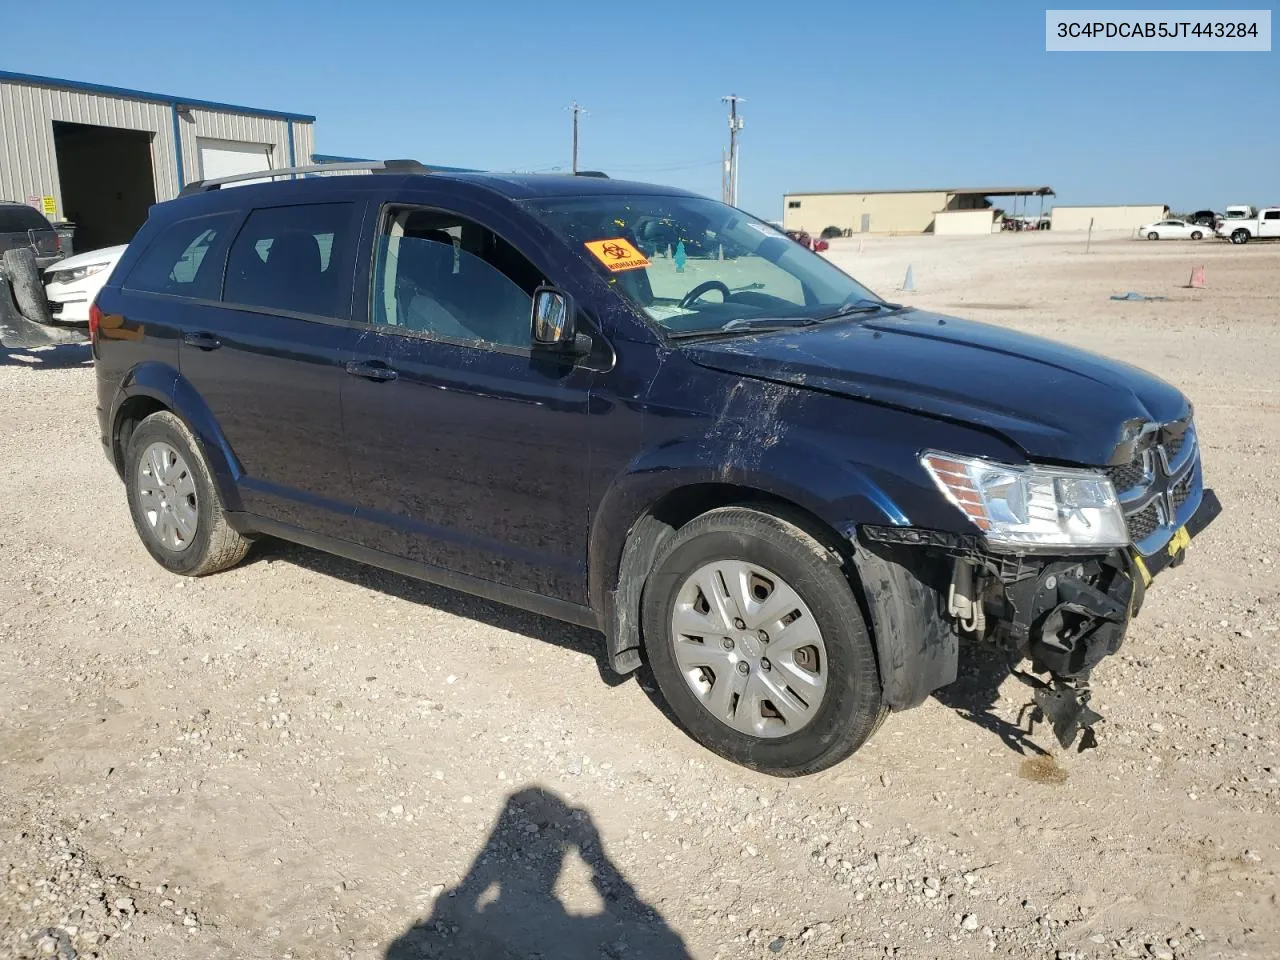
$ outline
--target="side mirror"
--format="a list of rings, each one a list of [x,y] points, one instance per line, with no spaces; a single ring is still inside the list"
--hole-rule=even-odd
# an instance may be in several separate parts
[[[533,343],[536,348],[575,355],[584,355],[590,351],[591,340],[589,336],[576,332],[576,307],[571,297],[555,287],[544,285],[535,290],[533,299],[532,316]]]

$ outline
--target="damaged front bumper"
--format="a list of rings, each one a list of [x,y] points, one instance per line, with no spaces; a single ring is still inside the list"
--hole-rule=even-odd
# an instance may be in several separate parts
[[[996,644],[1007,653],[1014,676],[1035,688],[1034,701],[1064,747],[1071,746],[1083,730],[1087,734],[1081,748],[1092,744],[1092,726],[1102,718],[1091,707],[1090,673],[1100,661],[1120,648],[1130,620],[1140,611],[1148,586],[1161,571],[1184,562],[1188,544],[1221,513],[1221,505],[1212,490],[1206,489],[1194,513],[1160,548],[1145,556],[1134,547],[1088,556],[1052,556],[995,552],[982,538],[900,527],[862,527],[861,532],[866,542],[897,550],[911,545],[952,560],[950,583],[937,591],[941,600],[938,618],[975,639]],[[1016,664],[1029,660],[1031,672],[1020,671]],[[1048,674],[1047,681],[1033,674]]]

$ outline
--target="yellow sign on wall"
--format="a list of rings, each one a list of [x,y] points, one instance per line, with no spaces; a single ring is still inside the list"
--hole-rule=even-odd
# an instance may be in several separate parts
[[[45,216],[51,220],[56,217],[57,210],[55,197],[47,195],[42,197],[42,209]]]

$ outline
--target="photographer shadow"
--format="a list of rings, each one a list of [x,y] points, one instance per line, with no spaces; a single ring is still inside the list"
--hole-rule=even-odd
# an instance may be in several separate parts
[[[682,939],[651,906],[643,902],[606,853],[590,814],[546,790],[528,787],[510,796],[486,843],[459,886],[438,896],[431,916],[415,924],[388,947],[385,960],[418,960],[447,957],[451,960],[528,960],[596,960],[627,957],[680,960],[690,958]],[[570,913],[554,891],[568,855],[575,852],[590,870],[591,884],[604,907],[596,914]]]

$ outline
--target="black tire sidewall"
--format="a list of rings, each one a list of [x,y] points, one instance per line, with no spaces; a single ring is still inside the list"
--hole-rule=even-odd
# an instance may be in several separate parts
[[[125,460],[125,483],[129,508],[138,536],[154,559],[169,571],[186,575],[201,567],[210,549],[214,522],[213,511],[215,492],[209,471],[200,452],[193,448],[181,431],[168,421],[172,414],[155,414],[143,421],[130,438]],[[187,549],[177,552],[170,550],[157,540],[140,507],[137,488],[137,469],[142,452],[155,441],[167,442],[179,452],[187,464],[196,487],[197,501],[197,531],[194,540]]]
[[[14,299],[21,313],[29,320],[46,325],[52,321],[52,315],[44,287],[40,280],[40,273],[35,256],[30,249],[21,248],[4,252],[3,261],[13,293]]]
[[[1203,234],[1199,231],[1193,231],[1191,235],[1191,240],[1199,240],[1203,238]]]
[[[861,612],[836,559],[817,555],[803,540],[764,529],[724,528],[730,524],[715,524],[686,537],[679,536],[657,562],[645,586],[643,613],[644,640],[652,671],[672,712],[694,738],[717,754],[755,770],[782,775],[796,775],[825,767],[851,753],[871,734],[881,713],[881,689],[871,642]],[[670,615],[680,586],[694,569],[718,559],[737,559],[760,565],[787,581],[802,597],[821,629],[827,654],[828,686],[817,715],[798,732],[774,739],[752,737],[734,730],[709,714],[689,688],[675,658],[670,631]]]

